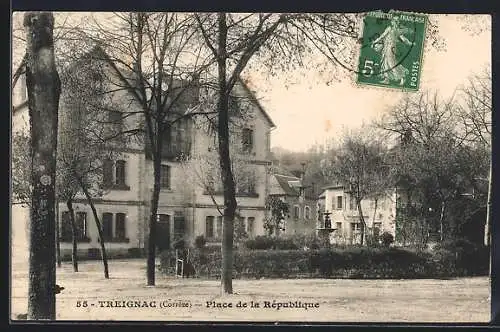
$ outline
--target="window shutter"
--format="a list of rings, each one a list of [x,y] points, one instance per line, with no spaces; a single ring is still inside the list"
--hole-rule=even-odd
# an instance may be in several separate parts
[[[205,230],[206,238],[213,238],[214,236],[214,216],[208,216],[206,217],[206,221]]]
[[[115,182],[117,185],[125,185],[126,181],[124,180],[126,179],[125,168],[126,162],[123,160],[118,160],[117,162],[116,160],[115,179],[116,179]]]
[[[108,212],[102,214],[102,233],[104,240],[108,240],[112,239],[112,224],[113,214],[111,213],[106,213]]]
[[[103,182],[104,188],[109,188],[112,186],[113,182],[113,161],[109,159],[107,159],[103,161]]]
[[[126,226],[125,221],[126,223],[126,215],[123,213],[117,213],[116,215],[115,228],[115,237],[118,239],[125,239],[126,237]]]

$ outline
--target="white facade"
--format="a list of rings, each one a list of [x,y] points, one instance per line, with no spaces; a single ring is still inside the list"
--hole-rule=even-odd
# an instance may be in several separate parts
[[[125,253],[130,249],[144,249],[147,244],[151,194],[153,189],[153,162],[147,158],[144,145],[136,142],[127,145],[115,159],[121,161],[125,178],[124,186],[112,188],[94,200],[97,213],[102,224],[104,217],[109,218],[108,226],[109,240],[105,242],[108,249]],[[222,208],[223,199],[222,194],[208,195],[202,186],[186,172],[186,163],[165,159],[161,164],[170,166],[170,187],[161,189],[158,210],[159,226],[157,230],[157,237],[161,248],[170,247],[177,238],[182,237],[190,245],[196,236],[203,235],[211,242],[218,242],[221,234],[219,212],[213,200]],[[239,93],[247,93],[253,101],[251,111],[253,115],[245,124],[250,130],[252,137],[252,146],[248,156],[249,164],[255,175],[255,192],[250,195],[237,195],[238,206],[237,213],[242,218],[249,236],[264,234],[265,198],[268,193],[268,176],[270,144],[270,131],[274,124],[246,87],[238,84]],[[83,195],[78,194],[73,205],[75,211],[83,222],[84,234],[78,244],[79,251],[86,252],[91,249],[100,247],[97,228],[92,212]],[[14,91],[15,111],[13,115],[13,131],[29,131],[28,113],[27,108],[19,91]],[[215,140],[200,129],[194,127],[189,134],[192,140],[190,154],[206,150],[209,142]],[[27,207],[13,209],[12,220],[18,230],[27,228],[28,220]],[[131,96],[123,92],[117,93],[113,98],[126,104],[127,109],[139,106],[131,100]],[[62,223],[63,215],[68,209],[65,202],[60,202],[58,206],[58,218],[60,226],[60,235],[64,232]],[[136,116],[126,118],[124,124],[125,128],[136,125],[142,120]],[[71,243],[65,238],[61,243],[62,253],[70,253]],[[61,115],[68,111],[62,99],[59,111]],[[19,86],[25,89],[22,77]]]
[[[335,229],[331,234],[330,238],[332,243],[344,243],[351,244],[360,243],[361,237],[361,225],[359,216],[359,212],[354,199],[342,185],[326,187],[320,197],[318,204],[318,210],[324,213],[330,213],[331,227]],[[395,190],[387,193],[376,200],[372,198],[361,200],[361,206],[363,215],[367,228],[367,234],[388,232],[395,236],[396,204],[396,193]]]

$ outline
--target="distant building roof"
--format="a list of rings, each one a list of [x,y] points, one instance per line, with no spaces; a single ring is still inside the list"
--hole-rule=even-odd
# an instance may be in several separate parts
[[[279,174],[273,174],[276,179],[278,183],[286,195],[294,196],[298,196],[299,194],[299,188],[301,184],[299,178],[292,176],[283,175]]]
[[[337,183],[333,183],[335,184],[332,184],[322,187],[323,190],[332,189],[341,189],[345,187],[343,184]]]

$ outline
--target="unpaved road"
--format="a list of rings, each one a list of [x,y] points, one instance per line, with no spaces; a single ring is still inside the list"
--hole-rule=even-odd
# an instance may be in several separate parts
[[[182,279],[157,273],[157,283],[155,287],[145,287],[145,260],[110,260],[110,280],[104,279],[101,264],[97,261],[80,263],[80,273],[72,272],[70,262],[57,269],[57,283],[65,287],[62,293],[57,295],[57,320],[110,320],[145,321],[150,320],[173,321],[261,321],[332,322],[488,322],[490,318],[489,279],[485,277],[447,280],[353,280],[319,279],[287,279],[233,280],[235,294],[221,298],[218,281],[198,279]],[[27,293],[28,285],[26,260],[17,260],[13,265],[11,283],[11,317],[27,312]],[[273,302],[280,303],[296,302],[311,303],[312,308],[272,308]],[[215,301],[215,306],[207,307],[207,302]],[[185,307],[173,307],[179,302]],[[127,307],[127,300],[129,306],[149,306],[145,307]]]

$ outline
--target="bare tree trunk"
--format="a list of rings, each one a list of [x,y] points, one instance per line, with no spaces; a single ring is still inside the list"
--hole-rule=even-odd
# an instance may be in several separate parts
[[[375,197],[374,202],[374,209],[372,223],[372,232],[371,236],[372,238],[371,242],[375,241],[374,236],[375,236],[374,229],[374,225],[376,218],[376,214],[378,206],[378,199],[379,198]]]
[[[81,187],[91,208],[94,218],[98,232],[100,246],[101,248],[101,258],[103,263],[104,273],[104,277],[109,280],[109,272],[108,263],[105,245],[105,241],[103,237],[102,228],[99,217],[92,198],[85,184],[81,178],[75,175],[76,176]]]
[[[489,246],[491,241],[491,231],[492,209],[492,157],[490,160],[489,172],[488,189],[487,207],[486,220],[484,232],[484,244],[485,246]]]
[[[159,197],[161,186],[161,146],[157,142],[157,151],[153,151],[153,168],[154,178],[153,191],[151,201],[151,207],[149,223],[148,249],[147,260],[147,286],[155,286],[155,274],[156,244],[156,230],[158,206]]]
[[[53,35],[54,19],[52,13],[36,12],[27,12],[24,16],[24,27],[26,28],[27,52],[26,78],[28,97],[28,105],[30,118],[32,165],[31,175],[32,187],[32,201],[31,208],[29,274],[28,319],[56,319],[56,282],[55,209],[55,186],[58,118],[58,108],[60,92],[60,82],[55,63],[53,43]]]
[[[361,205],[361,201],[360,199],[356,199],[356,202],[358,210],[359,215],[359,219],[361,226],[361,235],[360,244],[363,245],[364,245],[365,234],[366,230],[366,223],[364,219],[363,213]]]
[[[374,209],[372,221],[372,227],[375,222],[376,218],[376,214],[378,206],[378,198],[375,198],[374,201]]]
[[[67,205],[70,217],[70,221],[72,233],[72,260],[73,270],[74,272],[78,272],[78,268],[77,247],[77,233],[76,228],[75,215],[72,203],[72,198],[71,198],[67,200],[66,205]]]
[[[231,167],[231,163],[229,147],[229,124],[228,99],[229,94],[226,74],[226,62],[227,54],[226,50],[227,36],[226,13],[218,13],[218,56],[217,60],[218,70],[218,100],[217,104],[218,116],[218,145],[219,159],[221,170],[221,177],[224,190],[224,210],[222,240],[222,255],[221,290],[223,294],[233,294],[232,280],[233,258],[234,221],[237,204],[235,197],[235,183]]]
[[[441,203],[440,220],[439,219],[440,227],[440,242],[442,242],[444,238],[443,234],[444,228],[444,224],[443,226],[445,214],[445,208],[446,204],[443,200]]]
[[[60,244],[60,236],[59,217],[59,201],[56,197],[55,210],[55,224],[56,230],[55,228],[56,237],[55,242],[56,240],[56,253],[57,267],[61,267],[62,265],[61,257]]]

